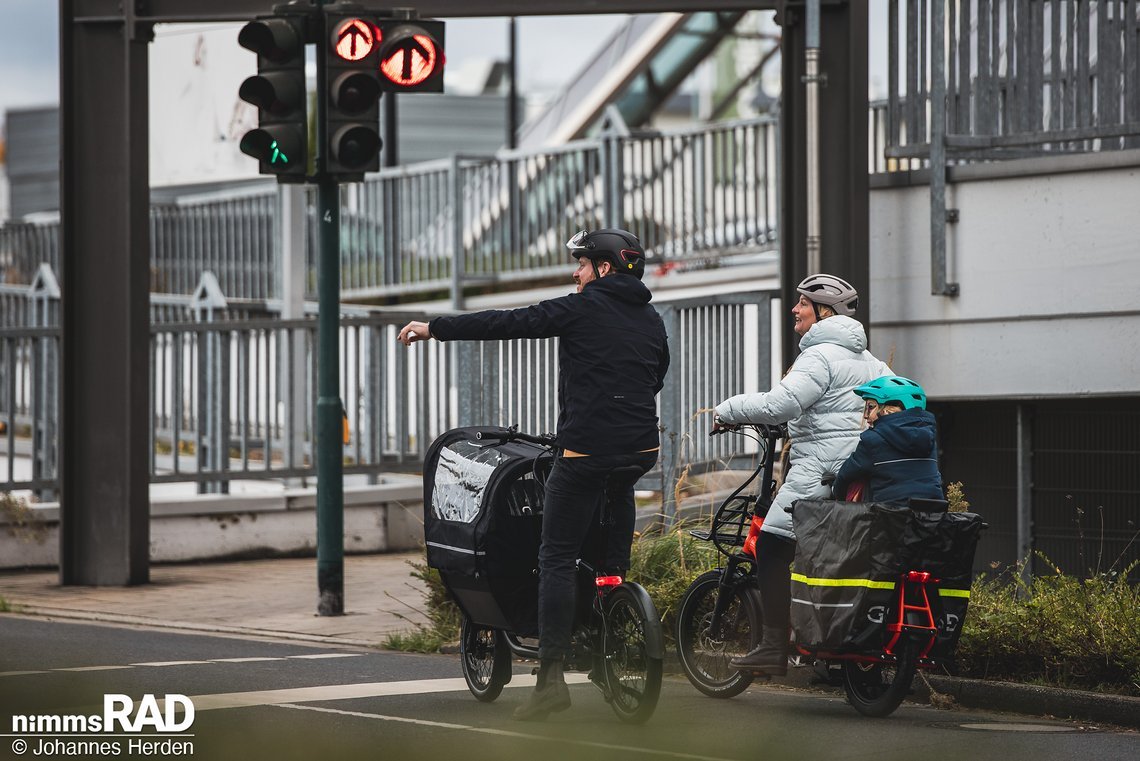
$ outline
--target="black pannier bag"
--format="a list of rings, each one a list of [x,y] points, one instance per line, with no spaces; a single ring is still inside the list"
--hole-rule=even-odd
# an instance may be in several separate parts
[[[935,604],[938,634],[930,655],[936,658],[949,658],[953,656],[966,614],[973,577],[973,566],[976,548],[983,525],[981,517],[974,513],[956,512],[930,513],[916,511],[908,522],[902,537],[899,561],[901,570],[915,569],[929,571],[940,581],[938,599]]]
[[[548,449],[522,441],[504,442],[492,436],[482,440],[476,438],[477,432],[502,433],[506,429],[490,427],[457,428],[440,435],[429,448],[424,463],[424,527],[428,566],[439,570],[444,583],[466,615],[476,624],[509,630],[523,636],[537,636],[538,549],[541,537],[542,486],[553,462]]]
[[[802,500],[795,503],[793,518],[797,544],[792,580],[792,624],[798,643],[811,650],[853,652],[879,649],[883,643],[884,623],[894,615],[900,575],[909,570],[929,571],[941,582],[930,603],[939,631],[931,656],[946,658],[953,654],[965,615],[971,583],[974,554],[982,525],[981,517],[971,513],[920,513],[903,506],[883,503],[849,503],[826,500]]]
[[[810,650],[833,651],[851,651],[881,647],[881,625],[894,600],[898,578],[897,553],[910,509],[879,503],[848,503],[829,500],[799,500],[794,505],[792,514],[797,543],[791,583],[791,622],[798,644]]]

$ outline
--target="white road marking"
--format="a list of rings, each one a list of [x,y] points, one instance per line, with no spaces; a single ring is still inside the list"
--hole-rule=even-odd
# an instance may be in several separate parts
[[[86,672],[128,669],[138,667],[161,667],[191,665],[201,665],[219,663],[241,663],[275,661],[294,659],[307,659],[312,660],[366,656],[368,653],[354,653],[334,652],[289,656],[273,656],[227,658],[219,659],[132,663],[130,664],[70,667],[36,670],[27,670],[0,672],[0,677],[53,673],[54,672]]]
[[[190,696],[197,711],[255,706],[336,700],[467,691],[465,679],[458,677],[440,679],[361,683],[230,693],[200,695]],[[507,687],[533,687],[537,677],[529,674],[521,675],[515,674]],[[587,683],[588,677],[583,674],[566,674],[567,684]]]
[[[554,737],[485,727],[481,727],[396,716],[376,714],[313,706],[288,704],[278,704],[280,707],[349,716],[377,720],[404,723],[442,729],[449,729],[504,737],[617,751],[700,761],[731,761],[722,758],[639,747]]]

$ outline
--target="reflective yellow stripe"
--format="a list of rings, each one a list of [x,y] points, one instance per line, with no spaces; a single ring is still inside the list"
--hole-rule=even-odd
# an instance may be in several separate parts
[[[876,581],[865,579],[844,579],[810,578],[801,574],[791,573],[792,581],[798,581],[810,586],[855,587],[865,587],[873,589],[892,589],[896,588],[896,583],[888,581]]]
[[[969,598],[970,596],[970,590],[964,589],[940,589],[939,592],[940,596],[952,597]]]

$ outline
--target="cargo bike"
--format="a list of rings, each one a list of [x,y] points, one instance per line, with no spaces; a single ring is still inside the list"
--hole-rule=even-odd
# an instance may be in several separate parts
[[[792,576],[791,624],[795,651],[803,661],[813,662],[831,683],[842,684],[849,703],[864,716],[885,717],[894,711],[909,692],[917,670],[950,668],[968,603],[974,553],[984,523],[976,513],[947,513],[945,501],[913,499],[909,505],[799,500],[792,509],[797,544]],[[755,539],[773,494],[772,459],[776,444],[787,432],[767,426],[742,427],[764,443],[755,473],[719,506],[709,531],[692,531],[694,536],[714,542],[726,563],[694,580],[679,605],[676,632],[680,664],[692,684],[711,697],[728,698],[741,693],[757,675],[733,669],[728,661],[759,644],[762,621],[760,597],[752,571],[755,560]],[[744,488],[763,475],[758,494],[744,494]]]
[[[553,437],[523,434],[514,427],[469,427],[450,430],[433,441],[425,460],[424,527],[428,566],[438,570],[442,581],[462,612],[460,643],[461,670],[472,695],[481,702],[493,702],[513,677],[513,658],[537,660],[538,553],[541,536],[544,484],[553,464],[556,450]],[[665,651],[659,616],[644,588],[604,569],[605,539],[610,520],[604,499],[582,557],[578,561],[578,587],[571,655],[566,659],[565,670],[585,671],[622,722],[642,723],[652,716],[660,693]],[[641,473],[638,469],[614,470],[607,483],[607,489],[629,488]]]

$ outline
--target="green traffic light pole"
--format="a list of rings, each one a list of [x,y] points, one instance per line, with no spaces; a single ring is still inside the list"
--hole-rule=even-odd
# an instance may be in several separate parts
[[[325,80],[326,52],[328,35],[322,6],[329,4],[327,0],[317,0],[320,33],[316,59],[317,71],[316,167],[318,244],[318,397],[316,414],[317,484],[317,534],[318,614],[322,616],[344,615],[343,483],[342,404],[339,395],[340,213],[339,184],[328,172],[326,121],[323,117],[328,107],[328,94]]]

